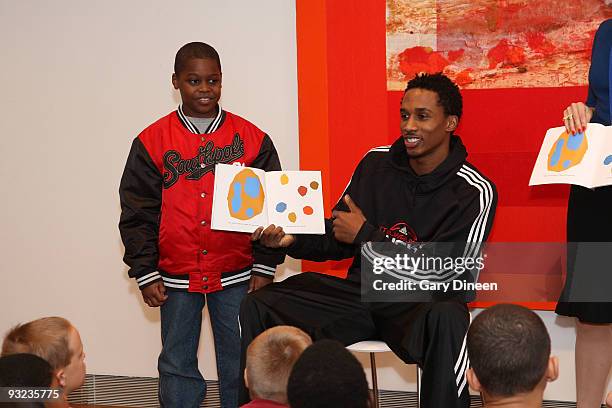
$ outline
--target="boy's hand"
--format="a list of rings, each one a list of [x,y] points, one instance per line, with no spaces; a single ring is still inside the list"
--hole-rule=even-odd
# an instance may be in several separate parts
[[[360,209],[352,200],[349,195],[345,195],[344,200],[350,210],[348,212],[340,211],[333,211],[333,232],[334,236],[338,241],[350,244],[353,244],[355,237],[363,225],[367,221],[363,213]]]
[[[167,300],[166,289],[162,281],[158,281],[148,286],[141,290],[144,302],[151,307],[158,307],[162,305]]]
[[[249,282],[248,293],[259,289],[273,282],[273,278],[268,278],[260,276],[252,275]]]
[[[295,237],[290,234],[285,234],[281,226],[277,227],[273,224],[271,224],[264,230],[262,226],[258,228],[251,234],[251,240],[255,241],[259,240],[262,245],[269,248],[281,248],[287,247],[294,243]]]

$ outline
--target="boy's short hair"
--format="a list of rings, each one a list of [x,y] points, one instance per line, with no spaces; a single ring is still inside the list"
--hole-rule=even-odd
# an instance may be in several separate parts
[[[20,353],[25,353],[34,354],[46,360],[51,366],[55,370],[69,366],[74,351],[69,349],[69,338],[72,330],[75,330],[69,321],[60,317],[45,317],[23,324],[19,324],[9,331],[3,340],[1,356],[5,356]]]
[[[450,79],[445,75],[440,73],[431,74],[425,73],[418,74],[408,82],[406,87],[405,92],[411,89],[426,89],[434,92],[438,94],[439,103],[443,108],[446,115],[456,115],[460,120],[462,113],[462,96],[458,86]]]
[[[300,329],[290,326],[276,326],[265,331],[256,337],[248,347],[246,359],[246,373],[248,380],[248,387],[253,397],[285,403],[286,399],[287,382],[293,366],[301,354],[312,342],[310,337]]]
[[[183,70],[187,61],[194,58],[207,59],[213,59],[218,64],[219,70],[221,70],[221,66],[219,54],[217,52],[213,47],[208,44],[201,42],[192,42],[184,45],[179,49],[175,57],[174,68],[174,72],[177,76]]]
[[[531,392],[543,378],[546,372],[551,352],[551,341],[545,325],[539,316],[525,307],[509,304],[498,304],[484,311],[475,318],[468,331],[467,338],[467,344],[468,354],[472,368],[484,390],[493,396],[506,397],[522,393]]]
[[[0,387],[50,387],[52,380],[53,370],[50,364],[42,358],[33,354],[21,353],[0,357]]]
[[[369,395],[368,384],[361,364],[340,342],[332,340],[321,340],[306,349],[295,364],[289,380],[287,390],[289,405],[293,408],[324,408],[328,407],[341,408],[367,408],[369,404]]]

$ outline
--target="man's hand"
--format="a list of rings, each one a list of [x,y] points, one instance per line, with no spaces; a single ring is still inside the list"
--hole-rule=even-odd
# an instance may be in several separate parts
[[[249,282],[248,293],[259,289],[273,282],[273,278],[269,278],[260,276],[252,275]]]
[[[264,231],[263,227],[259,227],[252,233],[251,238],[252,241],[258,241],[264,246],[270,248],[282,248],[290,246],[295,240],[294,236],[290,234],[285,234],[281,226],[277,227],[273,224],[270,224]]]
[[[349,208],[349,212],[339,211],[333,211],[333,232],[334,236],[338,241],[350,244],[352,245],[358,232],[366,221],[366,218],[360,209],[352,200],[349,195],[345,195],[344,200]]]
[[[164,304],[165,301],[167,300],[166,289],[162,281],[158,281],[141,290],[143,299],[148,306],[153,307],[158,307]]]

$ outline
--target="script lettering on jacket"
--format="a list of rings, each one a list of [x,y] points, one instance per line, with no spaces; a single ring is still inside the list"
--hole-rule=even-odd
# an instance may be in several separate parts
[[[205,146],[200,146],[195,157],[188,159],[182,159],[180,153],[174,150],[170,150],[165,153],[163,157],[163,165],[165,170],[163,175],[164,179],[163,184],[164,188],[169,188],[175,184],[181,175],[186,174],[186,180],[198,180],[207,173],[214,171],[214,166],[218,163],[223,163],[228,164],[238,159],[244,155],[244,143],[239,134],[236,133],[231,144],[221,147],[215,147],[213,141],[208,141]]]

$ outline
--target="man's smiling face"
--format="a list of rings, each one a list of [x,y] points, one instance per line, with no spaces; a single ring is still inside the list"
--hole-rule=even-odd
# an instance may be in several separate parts
[[[456,116],[445,114],[444,109],[439,103],[439,99],[437,93],[428,89],[414,88],[406,91],[401,103],[400,114],[401,118],[400,127],[407,153],[411,161],[416,160],[429,163],[435,163],[435,167],[448,156],[450,135],[456,127],[458,121]]]

